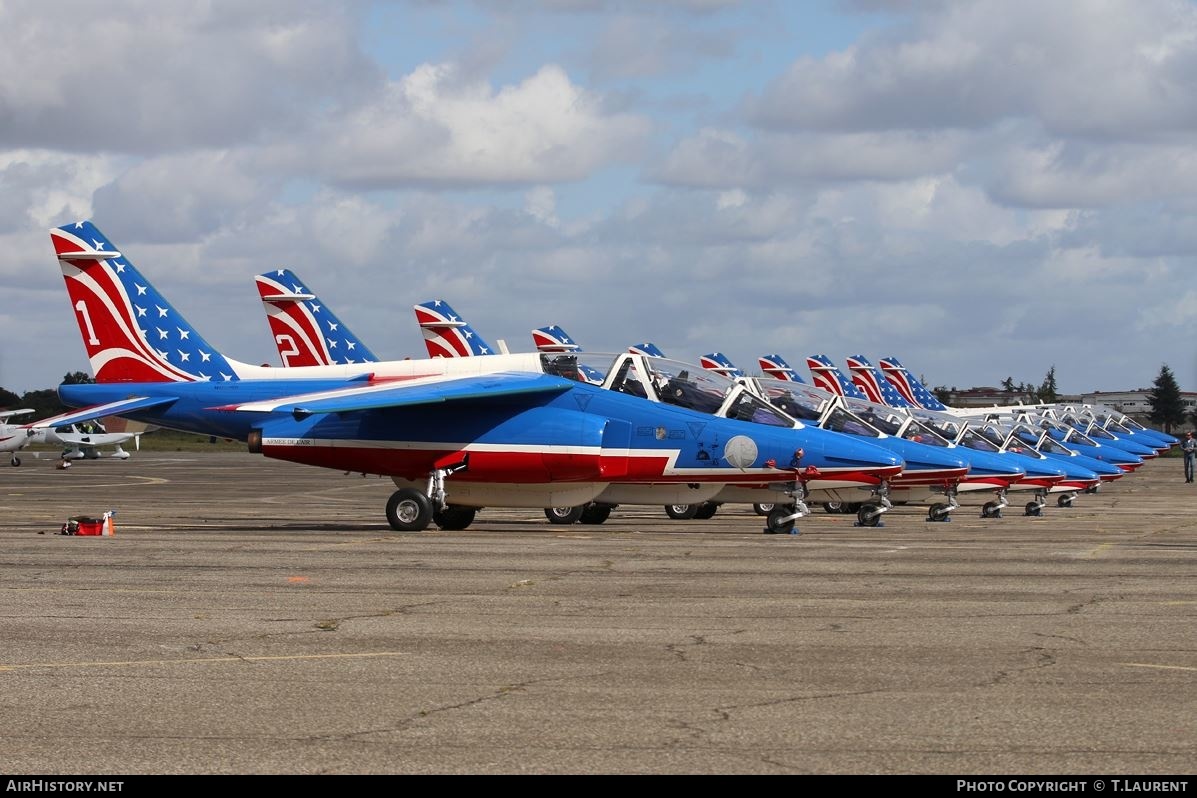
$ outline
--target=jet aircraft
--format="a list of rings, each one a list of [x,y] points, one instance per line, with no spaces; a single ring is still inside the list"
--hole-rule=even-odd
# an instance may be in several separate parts
[[[81,222],[51,230],[51,237],[96,383],[59,386],[62,401],[77,407],[105,403],[104,411],[170,428],[246,441],[251,451],[282,460],[390,477],[398,488],[387,503],[386,516],[393,529],[421,530],[434,520],[444,528],[465,528],[479,506],[554,506],[587,504],[615,482],[631,485],[720,485],[734,481],[753,481],[791,495],[812,478],[854,484],[900,473],[902,461],[888,452],[823,430],[766,425],[720,418],[567,379],[538,354],[269,369],[236,361],[215,349],[91,222]],[[75,420],[99,417],[85,410]]]

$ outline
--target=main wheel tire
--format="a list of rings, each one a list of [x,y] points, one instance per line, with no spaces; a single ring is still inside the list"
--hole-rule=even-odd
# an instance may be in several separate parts
[[[826,513],[831,514],[842,513],[843,509],[844,503],[839,501],[830,501],[822,503],[822,507]]]
[[[1025,507],[1025,516],[1041,516],[1041,506],[1036,502],[1028,502]]]
[[[775,505],[773,509],[768,513],[766,532],[768,534],[790,534],[794,531],[795,525],[795,519],[781,520],[791,515],[796,511],[794,505]]]
[[[440,529],[450,531],[464,530],[470,526],[475,518],[477,508],[457,506],[449,506],[444,509],[433,513],[433,520]]]
[[[714,517],[718,509],[719,504],[712,502],[705,502],[699,506],[694,517],[699,520],[708,520]]]
[[[12,467],[19,467],[21,464],[21,458],[15,455],[11,457],[10,463]]]
[[[604,523],[609,517],[613,509],[613,505],[603,504],[592,504],[585,507],[582,512],[579,519],[580,523],[591,525],[598,525]]]
[[[552,524],[561,524],[566,525],[575,523],[581,519],[585,507],[579,506],[577,507],[553,507],[544,509],[545,516]]]
[[[1073,503],[1073,497],[1069,496],[1063,496],[1063,495],[1058,498],[1057,503],[1058,507],[1065,508],[1070,508]]]
[[[670,518],[676,520],[689,520],[695,517],[699,509],[699,505],[693,504],[686,505],[678,504],[668,505],[664,507],[666,515]]]
[[[767,516],[774,507],[775,505],[771,503],[754,503],[752,506],[756,515],[761,516]]]
[[[875,527],[879,525],[882,513],[880,512],[881,508],[877,505],[869,503],[861,505],[857,513],[857,517],[859,525],[865,527]]]
[[[1000,517],[1000,505],[996,502],[991,501],[984,504],[982,508],[981,517],[986,518]]]
[[[386,505],[386,517],[392,528],[398,531],[421,531],[427,528],[432,519],[433,512],[429,498],[423,492],[410,488],[403,488],[392,494]]]
[[[946,520],[950,514],[950,509],[948,504],[942,503],[936,503],[931,505],[928,512],[928,521],[939,522]]]

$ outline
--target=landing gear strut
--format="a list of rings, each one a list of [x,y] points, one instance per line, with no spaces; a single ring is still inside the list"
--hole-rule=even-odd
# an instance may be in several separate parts
[[[1001,510],[1008,505],[1005,488],[996,492],[997,501],[986,502],[982,507],[981,518],[1001,518]]]
[[[870,527],[885,526],[881,521],[881,516],[892,508],[892,504],[889,499],[889,488],[888,481],[883,480],[873,494],[878,503],[864,503],[857,511],[857,521],[855,525],[861,527]]]
[[[797,519],[809,514],[810,510],[805,502],[807,491],[805,481],[800,480],[784,483],[782,491],[788,497],[792,499],[791,503],[777,504],[768,512],[764,534],[797,534],[795,523]]]
[[[1041,517],[1043,509],[1046,505],[1047,490],[1043,488],[1035,490],[1035,500],[1027,503],[1025,507],[1025,516]]]

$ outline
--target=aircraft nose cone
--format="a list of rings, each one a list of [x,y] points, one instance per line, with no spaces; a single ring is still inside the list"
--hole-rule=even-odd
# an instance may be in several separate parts
[[[970,449],[966,449],[961,452],[968,460],[970,469],[967,475],[971,478],[1010,475],[1020,479],[1026,475],[1026,470],[1014,454],[1006,453],[988,452]]]
[[[825,460],[829,467],[853,467],[866,470],[873,469],[890,469],[904,466],[904,460],[900,455],[857,437],[815,428],[806,428],[811,433],[817,433],[810,436],[804,461],[815,456]],[[811,461],[811,465],[819,465]]]
[[[967,469],[970,465],[956,450],[943,447],[930,446],[920,443],[899,438],[885,438],[875,440],[876,445],[883,447],[901,456],[905,463],[903,473],[908,474],[920,472],[945,471]]]
[[[1039,459],[1023,455],[1018,455],[1020,465],[1024,467],[1027,473],[1027,479],[1062,479],[1066,477],[1066,470],[1050,459]]]

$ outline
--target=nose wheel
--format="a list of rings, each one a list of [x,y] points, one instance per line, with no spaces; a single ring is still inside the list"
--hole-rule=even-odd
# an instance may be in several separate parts
[[[799,534],[795,524],[797,519],[809,514],[810,510],[804,501],[807,495],[805,480],[796,480],[783,484],[782,491],[793,501],[783,504],[777,504],[768,512],[764,534]]]

